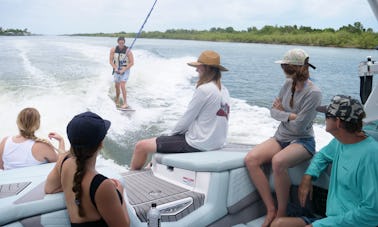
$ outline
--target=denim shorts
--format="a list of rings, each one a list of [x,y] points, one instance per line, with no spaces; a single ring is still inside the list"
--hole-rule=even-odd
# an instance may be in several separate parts
[[[184,133],[179,135],[169,136],[163,136],[157,137],[156,141],[157,147],[157,152],[160,153],[182,153],[194,152],[198,152],[202,151],[190,146],[186,141]]]
[[[127,82],[129,78],[130,70],[126,70],[123,74],[119,74],[115,72],[114,71],[113,77],[114,75],[114,82],[118,83],[123,82]]]
[[[292,144],[300,144],[313,156],[315,153],[316,152],[315,147],[315,142],[314,137],[311,137],[307,138],[301,138],[293,140],[289,142],[284,142],[276,140],[278,142],[282,149],[283,149],[289,145]]]

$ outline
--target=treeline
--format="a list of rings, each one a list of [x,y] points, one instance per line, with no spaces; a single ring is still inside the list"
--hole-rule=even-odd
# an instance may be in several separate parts
[[[360,22],[356,22],[352,25],[343,26],[338,29],[328,28],[322,29],[318,29],[306,26],[275,26],[267,25],[259,29],[255,27],[250,27],[246,30],[238,31],[232,27],[220,28],[212,28],[207,30],[170,29],[163,32],[158,31],[146,32],[142,32],[140,38],[174,39],[196,40],[213,41],[237,42],[252,43],[287,44],[305,45],[314,46],[340,47],[344,47],[368,49],[374,49],[378,47],[378,33],[374,32],[371,28],[364,28]],[[135,33],[118,32],[120,33],[107,33],[85,34],[75,34],[75,35],[98,36],[108,36],[115,37],[120,35],[132,38],[137,34]]]
[[[31,31],[30,33],[26,28],[22,30],[20,29],[3,29],[1,26],[0,28],[0,35],[7,36],[24,36],[31,35]]]

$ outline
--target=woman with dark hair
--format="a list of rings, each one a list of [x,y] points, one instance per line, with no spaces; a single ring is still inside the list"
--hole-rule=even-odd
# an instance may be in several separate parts
[[[99,116],[91,112],[85,112],[74,117],[69,123],[67,127],[67,133],[71,146],[69,154],[60,157],[55,166],[48,176],[46,181],[45,188],[45,193],[54,193],[63,191],[65,196],[66,204],[71,223],[71,226],[130,226],[129,219],[125,204],[123,197],[123,188],[120,182],[114,179],[109,179],[96,171],[96,159],[99,152],[103,146],[103,141],[110,126],[110,121],[104,120]]]
[[[63,138],[58,134],[54,132],[50,132],[47,136],[51,139],[56,139],[59,143],[59,149],[55,148],[48,140],[36,137],[35,132],[40,128],[40,114],[36,108],[25,108],[17,115],[17,123],[19,134],[15,136],[4,137],[0,144],[0,169],[8,170],[11,169],[36,165],[57,161],[58,157],[56,151],[64,151],[65,147]]]
[[[221,71],[228,71],[220,63],[220,58],[219,54],[213,51],[208,50],[201,53],[197,62],[188,63],[188,65],[195,67],[199,75],[195,91],[186,111],[180,119],[169,136],[160,136],[156,138],[145,139],[137,142],[131,162],[131,169],[136,170],[142,168],[146,161],[149,153],[157,152],[164,153],[196,152],[207,150],[213,150],[221,148],[225,144],[228,127],[228,117],[230,109],[230,99],[228,91],[221,83]]]
[[[315,152],[315,145],[314,134],[312,125],[317,113],[315,108],[321,104],[321,92],[317,86],[309,79],[309,67],[316,68],[309,63],[309,56],[303,49],[292,49],[285,54],[284,59],[276,62],[280,64],[287,78],[271,108],[271,116],[280,122],[278,129],[273,137],[256,146],[249,152],[245,158],[245,163],[253,182],[258,190],[267,209],[267,214],[263,226],[268,226],[276,218],[286,216],[286,211],[291,183],[288,173],[289,168],[311,158]],[[268,180],[261,168],[262,164],[272,162],[272,167],[274,179],[274,186],[277,198],[278,208],[276,209]]]

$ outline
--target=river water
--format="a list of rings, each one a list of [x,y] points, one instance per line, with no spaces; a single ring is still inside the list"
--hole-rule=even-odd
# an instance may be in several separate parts
[[[93,111],[112,122],[102,153],[103,158],[121,167],[129,164],[136,141],[168,133],[185,110],[194,90],[197,74],[194,68],[187,66],[187,62],[194,61],[203,50],[210,49],[220,52],[222,64],[230,70],[222,74],[223,82],[230,92],[232,99],[228,142],[255,144],[259,143],[273,135],[279,123],[269,116],[269,108],[285,79],[281,69],[274,61],[282,58],[286,51],[295,47],[303,48],[310,54],[310,62],[318,68],[310,71],[312,79],[323,91],[323,103],[328,103],[334,94],[347,94],[359,98],[358,64],[369,56],[378,59],[378,51],[370,50],[259,44],[147,39],[138,39],[133,50],[135,61],[127,86],[129,103],[136,111],[132,113],[116,111],[113,100],[114,91],[110,65],[108,63],[110,48],[116,45],[116,38],[97,37],[33,36],[31,37],[0,37],[0,137],[17,134],[16,117],[21,109],[31,106],[37,108],[42,115],[41,126],[36,135],[44,138],[51,130],[63,135],[68,143],[65,133],[66,125],[74,115],[87,110]],[[314,126],[317,145],[317,150],[325,145],[333,137],[324,131],[324,118],[319,114]],[[131,40],[127,39],[125,44],[130,44]]]

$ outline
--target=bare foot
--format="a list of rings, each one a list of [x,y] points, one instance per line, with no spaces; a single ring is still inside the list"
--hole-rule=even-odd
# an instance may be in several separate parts
[[[273,220],[274,220],[276,216],[276,212],[275,210],[273,211],[268,211],[265,218],[264,223],[263,222],[262,227],[269,227]]]
[[[123,105],[119,108],[126,109],[129,107],[127,104],[126,104]]]

